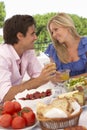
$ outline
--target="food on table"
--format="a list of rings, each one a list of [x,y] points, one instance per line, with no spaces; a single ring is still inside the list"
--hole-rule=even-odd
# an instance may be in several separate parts
[[[87,77],[81,76],[82,77],[75,78],[71,78],[66,82],[65,83],[66,88],[71,91],[76,90],[82,91],[87,88]]]
[[[65,93],[59,95],[58,98],[62,98],[65,97],[69,99],[70,98],[74,98],[81,106],[85,104],[84,93],[83,92],[79,92],[78,90],[74,91]]]
[[[9,128],[17,129],[21,129],[27,127],[32,126],[34,125],[36,121],[36,117],[34,112],[33,111],[30,107],[24,107],[22,108],[20,104],[21,103],[19,103],[16,101],[7,101],[1,106],[0,107],[0,126],[6,128],[11,129]]]
[[[81,106],[85,105],[85,101],[84,94],[83,92],[77,92],[79,93],[74,93],[73,96],[74,100],[75,98],[76,100]]]
[[[64,86],[65,84],[66,91],[71,91],[78,90],[79,92],[83,92],[84,94],[85,99],[85,103],[86,103],[87,97],[87,77],[83,76],[76,78],[72,78],[70,79],[66,82],[65,82]]]
[[[60,98],[58,99],[59,98],[55,99],[52,103],[52,106],[57,107],[59,109],[61,109],[68,114],[68,112],[71,113],[73,109],[72,108],[68,100],[66,99],[68,98]]]
[[[7,128],[11,126],[12,118],[12,116],[10,114],[6,113],[1,115],[0,116],[0,126],[5,127],[3,128]]]
[[[15,112],[13,111],[17,112],[21,110],[21,105],[16,101],[12,102],[10,101],[6,101],[3,106],[3,113],[6,112],[4,113],[8,113],[11,114]]]
[[[35,115],[31,108],[27,107],[24,107],[21,112],[22,112],[22,117],[25,119],[26,123],[27,126],[31,126],[35,124]]]
[[[42,92],[37,91],[33,93],[27,93],[25,97],[22,97],[18,99],[25,100],[32,100],[46,97],[52,95],[52,93],[51,89],[47,89],[46,91],[42,91]]]
[[[41,102],[37,104],[37,108],[36,115],[37,113],[37,118],[39,121],[40,125],[43,130],[44,127],[44,130],[46,129],[53,130],[54,127],[55,129],[55,130],[59,129],[63,129],[70,126],[74,126],[78,124],[78,122],[80,115],[82,111],[81,106],[72,98],[69,99],[64,97],[65,98],[58,98],[54,99],[51,103],[46,105],[47,104],[41,103]]]
[[[21,129],[25,127],[26,125],[25,119],[21,116],[17,116],[13,118],[11,126],[13,129]]]
[[[42,103],[41,102],[37,104],[37,115],[44,117],[52,118],[63,117],[68,117],[69,116],[74,112],[74,108],[72,104],[75,103],[75,105],[79,106],[77,107],[80,108],[80,105],[72,98],[69,99],[64,97],[62,98],[57,98],[53,100],[50,104],[46,104]],[[55,113],[57,114],[54,114]]]

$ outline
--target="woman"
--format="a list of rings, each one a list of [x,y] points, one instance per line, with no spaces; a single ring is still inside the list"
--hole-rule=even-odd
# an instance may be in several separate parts
[[[70,76],[73,76],[81,74],[86,72],[87,70],[86,64],[87,62],[86,51],[87,53],[87,37],[81,37],[76,30],[75,26],[73,21],[69,15],[65,13],[59,13],[53,17],[49,20],[48,25],[47,27],[50,35],[53,42],[54,43],[50,44],[45,52],[51,59],[52,60],[56,63],[57,69],[58,71],[62,69],[70,69]]]

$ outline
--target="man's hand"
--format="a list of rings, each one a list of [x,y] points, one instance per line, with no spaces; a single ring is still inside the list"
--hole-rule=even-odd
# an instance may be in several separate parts
[[[52,79],[53,76],[54,78],[56,71],[56,64],[52,62],[50,63],[45,65],[39,77],[43,82],[44,83],[46,83]]]

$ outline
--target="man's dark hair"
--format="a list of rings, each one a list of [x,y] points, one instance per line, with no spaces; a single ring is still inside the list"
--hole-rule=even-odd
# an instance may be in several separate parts
[[[29,15],[15,15],[5,21],[3,29],[3,35],[4,41],[6,44],[10,44],[15,45],[13,44],[18,42],[17,33],[19,32],[23,33],[24,36],[26,36],[26,32],[27,32],[29,27],[33,25],[37,26],[36,25],[36,23],[33,17]]]

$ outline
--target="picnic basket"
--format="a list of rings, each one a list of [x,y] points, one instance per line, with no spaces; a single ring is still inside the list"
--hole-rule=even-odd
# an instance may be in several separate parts
[[[37,112],[37,119],[38,119],[42,130],[56,130],[63,129],[67,127],[74,126],[78,125],[79,118],[82,111],[82,109],[80,109],[79,112],[78,112],[75,114],[65,118],[46,118],[41,115],[40,114],[39,116]]]

